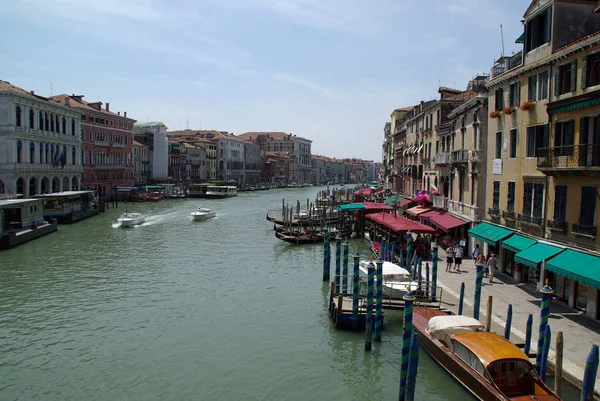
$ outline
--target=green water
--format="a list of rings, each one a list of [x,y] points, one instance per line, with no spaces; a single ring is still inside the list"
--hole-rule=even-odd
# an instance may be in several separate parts
[[[397,400],[401,343],[401,312],[387,312],[382,344],[375,343],[371,353],[364,352],[364,334],[338,331],[332,327],[327,311],[327,285],[322,282],[322,245],[294,246],[275,239],[272,225],[265,218],[267,212],[279,216],[282,197],[291,203],[313,197],[318,187],[243,193],[235,198],[219,200],[188,199],[142,204],[120,204],[118,208],[70,226],[59,226],[59,232],[0,254],[0,400]],[[416,399],[434,401],[471,399],[466,392],[421,350]],[[147,213],[146,224],[130,229],[117,228],[114,223],[119,214],[127,210]],[[200,205],[217,211],[217,217],[204,222],[191,222],[190,213]],[[366,245],[354,241],[352,245],[368,256]]]

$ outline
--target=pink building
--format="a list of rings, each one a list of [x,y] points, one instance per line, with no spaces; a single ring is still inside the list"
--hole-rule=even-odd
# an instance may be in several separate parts
[[[127,117],[127,113],[111,112],[107,102],[106,108],[102,108],[102,102],[87,102],[83,100],[84,95],[70,95],[62,94],[50,98],[56,102],[73,108],[81,113],[82,156],[83,172],[82,189],[97,190],[99,196],[109,196],[116,187],[123,186],[133,186],[134,182],[132,149],[133,139],[133,124],[137,121]]]

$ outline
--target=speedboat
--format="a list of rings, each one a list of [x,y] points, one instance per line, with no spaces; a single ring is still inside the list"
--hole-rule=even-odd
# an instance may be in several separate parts
[[[397,299],[401,299],[409,290],[413,291],[417,289],[419,285],[417,281],[412,281],[411,275],[409,271],[391,262],[384,261],[382,267],[382,277],[383,275],[382,286],[383,294],[386,298]],[[369,261],[360,261],[359,268],[359,275],[364,279],[368,277],[368,267]],[[377,280],[375,274],[375,283]]]
[[[197,210],[191,213],[191,215],[194,221],[201,221],[206,220],[212,218],[216,216],[216,212],[209,210],[211,209],[205,208],[198,208]]]
[[[127,212],[123,214],[117,219],[118,223],[119,221],[120,227],[132,227],[134,226],[143,224],[145,221],[145,217],[143,214],[139,213],[134,213]]]

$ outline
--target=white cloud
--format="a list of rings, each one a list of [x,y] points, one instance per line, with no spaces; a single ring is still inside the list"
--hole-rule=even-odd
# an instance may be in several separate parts
[[[281,73],[273,76],[272,79],[278,81],[282,82],[289,83],[303,87],[312,91],[330,96],[335,98],[342,99],[341,95],[326,87],[318,84],[308,79],[301,78],[289,73]]]

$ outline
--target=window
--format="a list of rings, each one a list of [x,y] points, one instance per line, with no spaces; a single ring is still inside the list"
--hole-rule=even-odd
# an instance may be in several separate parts
[[[526,22],[525,35],[525,46],[526,52],[533,50],[551,41],[552,12],[552,8],[549,7],[530,21]]]
[[[504,93],[503,88],[497,88],[495,92],[495,109],[498,110],[502,110],[504,107]]]
[[[526,157],[536,157],[545,151],[540,151],[540,149],[548,148],[550,145],[548,129],[548,124],[527,127],[527,138]]]
[[[39,125],[38,129],[43,130],[44,130],[44,119],[42,111],[39,111]]]
[[[22,124],[21,119],[22,115],[20,106],[16,106],[16,113],[15,111],[16,117],[16,125],[17,127],[21,127]]]
[[[72,119],[71,124],[71,135],[75,135],[76,126],[75,121],[75,119]]]
[[[593,54],[588,56],[583,59],[582,72],[582,86],[583,88],[600,84],[600,52]]]
[[[525,182],[524,185],[523,210],[523,215],[537,218],[541,218],[543,213],[544,199],[543,200],[544,190],[544,183],[529,183]]]
[[[511,129],[510,132],[510,152],[509,157],[512,158],[516,158],[517,156],[517,129]]]
[[[549,76],[549,72],[548,70],[539,74],[538,82],[539,86],[539,93],[538,100],[544,100],[548,99],[548,94]]]
[[[528,78],[528,100],[534,101],[538,100],[537,97],[538,92],[537,89],[537,83],[538,75],[533,75]]]
[[[549,99],[548,97],[549,71],[548,70],[538,74],[534,74],[528,78],[528,100],[532,101],[543,100]]]
[[[29,114],[29,128],[34,128],[35,118],[35,114],[33,110],[34,109],[30,109]]]
[[[510,181],[509,183],[508,181],[507,196],[508,194],[507,201],[507,211],[512,213],[515,209],[515,198],[516,184],[514,181]]]
[[[576,81],[576,74],[577,72],[576,59],[571,62],[558,67],[558,72],[556,82],[556,94],[559,95],[575,91]]]
[[[496,140],[495,155],[495,159],[499,159],[501,158],[502,144],[502,133],[501,131],[496,133]]]
[[[62,134],[66,134],[67,126],[66,122],[66,118],[64,116],[62,119]]]
[[[511,84],[509,88],[509,102],[508,106],[518,106],[520,101],[520,87],[519,82],[514,82],[516,83]]]
[[[566,222],[567,194],[567,185],[555,185],[555,192],[554,209],[553,220],[556,222]]]
[[[593,227],[596,225],[595,222],[596,200],[597,194],[597,188],[594,186],[581,186],[581,201],[579,223],[580,225],[589,227]]]
[[[493,203],[492,208],[495,210],[499,210],[500,194],[500,181],[494,181],[493,186]]]
[[[554,145],[555,149],[554,150],[556,156],[573,155],[574,135],[574,120],[567,120],[569,121],[557,122],[555,126]]]

